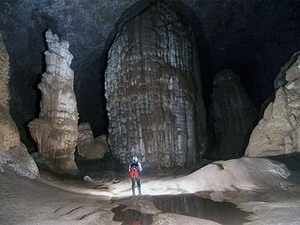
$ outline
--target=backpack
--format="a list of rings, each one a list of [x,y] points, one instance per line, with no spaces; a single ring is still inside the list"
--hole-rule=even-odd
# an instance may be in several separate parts
[[[131,167],[129,173],[130,177],[133,178],[137,178],[139,174],[139,170],[137,168],[133,167]]]

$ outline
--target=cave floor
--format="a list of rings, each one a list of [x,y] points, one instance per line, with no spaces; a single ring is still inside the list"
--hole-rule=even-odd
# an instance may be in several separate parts
[[[41,171],[40,178],[32,180],[18,175],[8,168],[4,168],[6,172],[0,173],[1,184],[0,189],[1,196],[0,205],[0,224],[13,225],[13,224],[28,225],[42,224],[47,225],[93,225],[136,224],[182,224],[230,224],[234,225],[243,224],[251,225],[266,224],[300,224],[300,194],[299,175],[298,171],[292,171],[289,186],[276,187],[265,190],[258,190],[215,192],[199,192],[192,195],[178,192],[164,196],[149,193],[150,187],[146,187],[148,182],[159,178],[148,175],[142,178],[142,192],[144,187],[146,193],[141,196],[131,196],[130,179],[125,177],[121,179],[93,178],[87,176],[82,179],[56,177],[48,173]],[[168,174],[162,179],[171,179],[175,176],[180,178],[180,174],[173,175]],[[188,212],[183,212],[182,208],[189,208]],[[183,203],[184,207],[177,207]]]

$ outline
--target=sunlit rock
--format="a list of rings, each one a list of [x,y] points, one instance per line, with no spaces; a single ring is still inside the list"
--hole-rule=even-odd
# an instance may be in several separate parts
[[[214,86],[210,110],[210,125],[213,131],[213,135],[211,139],[212,152],[210,152],[209,157],[220,159],[227,159],[239,157],[243,155],[246,148],[249,137],[254,125],[257,115],[257,111],[253,103],[249,97],[246,91],[242,86],[239,76],[230,70],[223,70],[216,75],[214,79]]]
[[[269,104],[264,113],[263,117],[253,131],[251,135],[247,149],[245,154],[249,156],[265,156],[287,154],[295,152],[300,152],[300,77],[300,62],[299,53],[291,57],[293,58],[286,63],[290,67],[284,66],[285,70],[278,75],[281,77],[276,79],[275,87],[277,86],[278,88],[275,95],[275,100]],[[292,59],[294,63],[290,63]],[[279,84],[283,84],[280,88]]]
[[[154,4],[149,7],[130,20],[125,23],[119,31],[110,49],[105,84],[109,122],[109,131],[112,152],[124,163],[128,163],[133,155],[138,155],[145,166],[162,167],[182,166],[195,163],[197,157],[204,153],[206,142],[205,134],[206,128],[206,119],[202,96],[201,79],[197,57],[197,53],[189,27],[181,16],[164,4]]]
[[[9,112],[10,108],[9,106],[10,94],[8,82],[9,82],[9,57],[4,44],[2,40],[1,33],[0,35],[0,169],[3,173],[4,169],[3,170],[2,166],[9,166],[13,168],[16,172],[20,174],[31,178],[35,178],[39,174],[38,169],[35,163],[28,153],[26,148],[20,140],[19,133],[15,124],[11,117]]]
[[[78,132],[78,116],[76,100],[73,88],[73,84],[74,74],[70,66],[73,57],[68,50],[69,46],[68,42],[64,41],[60,41],[57,35],[53,34],[50,29],[46,33],[46,39],[48,46],[48,51],[45,52],[47,67],[40,84],[38,86],[42,93],[42,99],[40,103],[41,110],[38,119],[33,120],[29,125],[30,132],[38,147],[38,151],[48,160],[56,171],[71,173],[77,171],[77,167],[74,161],[74,152],[77,144]]]
[[[81,123],[78,128],[79,133],[78,140],[77,148],[78,152],[79,155],[88,159],[102,158],[103,157],[105,153],[109,152],[109,146],[107,142],[107,136],[105,135],[98,136],[98,137],[94,139],[92,130],[89,123]]]

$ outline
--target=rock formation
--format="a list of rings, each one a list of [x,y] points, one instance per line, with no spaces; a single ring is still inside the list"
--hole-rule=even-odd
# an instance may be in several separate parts
[[[124,24],[119,31],[110,49],[105,83],[109,124],[109,133],[111,141],[111,151],[124,163],[128,163],[133,155],[137,154],[145,166],[170,167],[194,163],[198,154],[196,147],[205,142],[205,110],[203,105],[201,84],[198,63],[195,58],[197,54],[189,27],[185,24],[183,18],[164,4],[157,3],[151,6]],[[196,106],[198,111],[196,116]]]
[[[246,91],[242,86],[240,79],[237,74],[236,74],[230,70],[223,70],[216,75],[214,79],[214,86],[210,110],[210,126],[212,127],[213,133],[211,138],[212,152],[210,152],[209,157],[220,159],[226,159],[235,158],[243,155],[247,145],[247,141],[254,126],[257,115],[257,111],[253,103],[249,97]]]
[[[78,170],[74,160],[74,152],[77,144],[78,132],[78,116],[76,100],[73,88],[73,84],[74,74],[70,67],[73,57],[68,50],[69,46],[68,42],[64,41],[60,41],[57,35],[53,34],[50,29],[46,33],[46,39],[48,46],[48,51],[45,52],[47,66],[46,71],[43,75],[41,82],[38,86],[42,93],[42,99],[40,105],[41,110],[38,119],[34,119],[29,125],[30,132],[33,138],[36,142],[38,146],[38,150],[50,163],[55,171],[61,172],[72,173]]]
[[[94,139],[92,130],[91,129],[90,124],[86,122],[87,123],[81,123],[78,128],[79,133],[78,140],[77,148],[78,152],[79,155],[88,159],[102,158],[103,157],[105,153],[109,152],[109,146],[107,142],[107,137],[108,136],[104,135],[99,136]]]
[[[22,175],[34,178],[39,174],[38,169],[35,163],[28,153],[24,145],[20,140],[19,133],[15,124],[10,115],[9,110],[10,110],[9,103],[10,97],[9,84],[9,57],[4,44],[2,40],[1,33],[0,35],[0,128],[0,171],[4,170],[1,166],[9,166],[13,168],[16,172]]]
[[[294,152],[300,152],[300,61],[299,52],[290,59],[282,69],[275,81],[274,86],[278,88],[275,95],[275,100],[269,104],[264,113],[263,117],[253,131],[250,138],[248,146],[245,155],[254,157],[261,156],[269,156],[293,153]]]
[[[1,111],[0,118],[1,127],[0,131],[0,135],[2,138],[0,144],[0,152],[7,150],[10,147],[15,145],[19,145],[20,142],[18,130],[17,130],[13,121],[10,117],[9,110],[10,91],[9,90],[9,57],[6,51],[5,45],[4,44],[1,37],[0,46],[1,47],[0,58],[1,62],[0,67],[0,81],[1,79],[0,86],[0,113]]]
[[[239,190],[244,191],[254,191],[271,189],[278,187],[287,188],[291,187],[291,180],[287,180],[293,174],[286,165],[277,161],[264,158],[244,157],[237,159],[215,161],[185,176],[180,176],[173,178],[169,177],[168,179],[153,179],[143,182],[143,195],[165,195],[172,195],[172,196],[185,194],[210,192],[214,192],[218,196],[221,192],[225,193],[232,192],[240,193]],[[130,195],[130,189],[125,185],[120,183],[109,189],[109,194],[114,195],[121,196],[125,193]]]

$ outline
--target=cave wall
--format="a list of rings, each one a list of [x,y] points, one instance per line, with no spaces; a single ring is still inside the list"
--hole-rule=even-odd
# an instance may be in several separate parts
[[[286,154],[287,155],[300,152],[300,122],[300,65],[300,55],[298,50],[283,67],[276,80],[275,85],[277,88],[274,99],[273,101],[269,103],[265,110],[262,118],[251,134],[250,140],[246,150],[245,155],[252,157],[273,156]]]
[[[15,124],[12,119],[9,113],[9,105],[10,95],[8,82],[9,82],[10,75],[9,56],[6,50],[6,48],[2,40],[1,32],[0,34],[0,90],[0,122],[1,126],[0,135],[1,139],[0,144],[0,152],[7,151],[11,147],[20,145],[20,137],[17,129]]]
[[[104,72],[106,67],[107,53],[118,28],[126,21],[136,15],[142,10],[150,5],[154,1],[142,0],[107,1],[103,0],[86,2],[77,0],[53,1],[25,0],[21,1],[1,0],[0,5],[0,28],[10,59],[11,68],[10,89],[11,94],[10,113],[18,128],[21,133],[21,140],[34,151],[34,145],[28,134],[27,124],[38,115],[39,94],[37,87],[45,67],[43,60],[43,53],[46,49],[44,33],[49,27],[62,38],[70,43],[70,51],[74,56],[73,64],[75,88],[81,122],[89,122],[95,136],[107,132],[107,121],[104,92]],[[196,46],[199,53],[199,59],[203,83],[203,93],[205,102],[207,107],[212,91],[212,83],[214,75],[219,71],[225,68],[229,68],[241,75],[241,81],[253,101],[258,107],[273,91],[272,83],[281,65],[296,51],[300,48],[299,30],[300,16],[300,2],[292,0],[280,1],[265,1],[261,0],[249,1],[232,0],[228,1],[193,0],[165,0],[186,17],[195,35]]]
[[[182,16],[171,10],[168,5],[160,3],[147,8],[131,20],[127,21],[117,35],[109,51],[109,57],[105,79],[105,84],[109,122],[109,136],[113,153],[124,163],[129,162],[134,155],[138,155],[143,163],[150,166],[167,167],[190,165],[195,164],[197,155],[197,140],[205,144],[206,116],[202,93],[198,62],[192,57],[197,54],[192,34]],[[196,116],[196,103],[198,111],[199,116]]]
[[[17,127],[15,123],[12,119],[9,113],[10,108],[9,103],[10,97],[9,86],[8,84],[10,76],[10,71],[9,56],[6,49],[5,45],[2,39],[1,32],[0,35],[0,128],[0,172],[3,172],[9,167],[22,176],[26,176],[30,178],[36,178],[39,174],[38,168],[34,161],[30,156],[24,144],[20,140],[20,135],[18,131]]]

